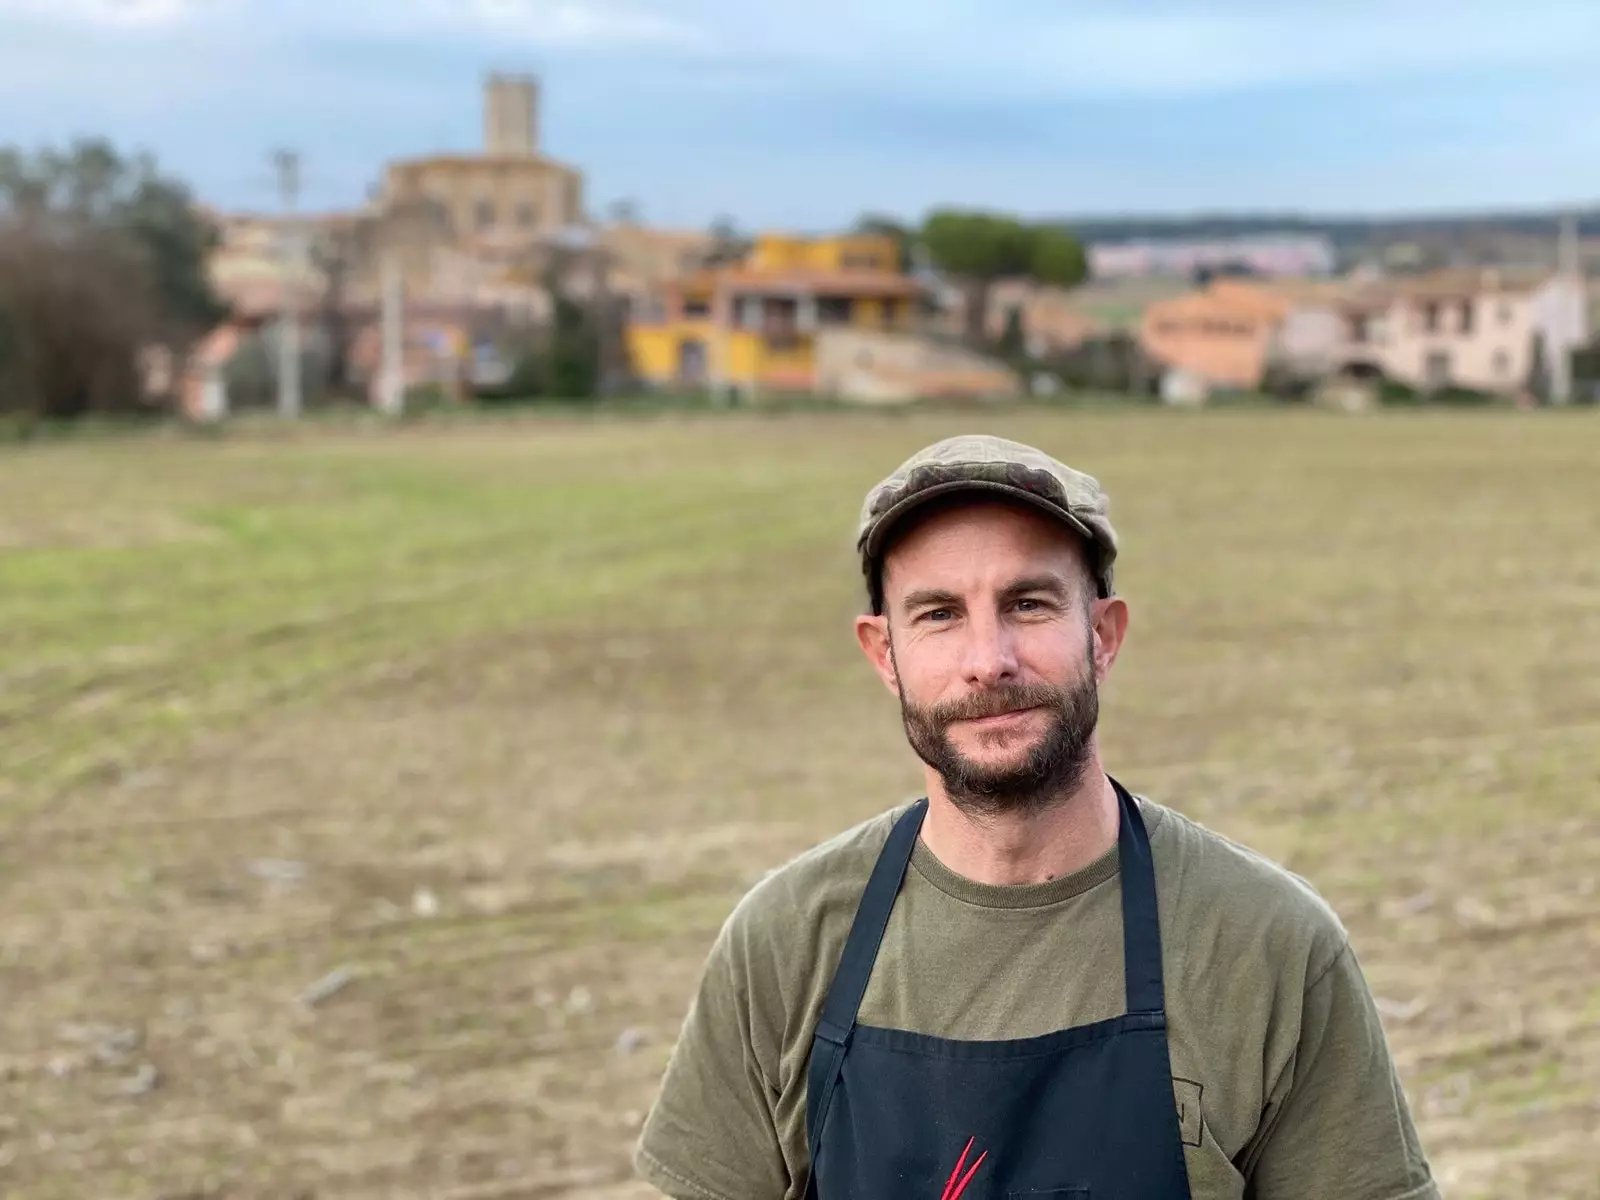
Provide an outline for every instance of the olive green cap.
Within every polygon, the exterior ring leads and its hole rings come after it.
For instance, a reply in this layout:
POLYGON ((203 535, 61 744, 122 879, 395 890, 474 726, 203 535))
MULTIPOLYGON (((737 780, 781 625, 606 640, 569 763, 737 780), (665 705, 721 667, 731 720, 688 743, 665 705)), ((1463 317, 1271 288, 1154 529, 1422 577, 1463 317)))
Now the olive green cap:
POLYGON ((1097 480, 1028 445, 991 435, 961 435, 936 443, 915 453, 867 494, 859 518, 857 544, 869 581, 894 529, 920 507, 937 498, 961 492, 1008 497, 1034 507, 1063 522, 1085 540, 1101 597, 1113 595, 1113 566, 1117 553, 1117 537, 1108 517, 1109 500, 1097 480))

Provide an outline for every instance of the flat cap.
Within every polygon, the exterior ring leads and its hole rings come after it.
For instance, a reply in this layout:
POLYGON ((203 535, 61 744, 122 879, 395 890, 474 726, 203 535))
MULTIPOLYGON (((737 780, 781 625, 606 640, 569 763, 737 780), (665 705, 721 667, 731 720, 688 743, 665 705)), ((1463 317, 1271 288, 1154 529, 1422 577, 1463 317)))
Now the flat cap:
POLYGON ((931 500, 961 492, 984 493, 1012 498, 1056 517, 1085 540, 1101 597, 1113 595, 1113 566, 1117 553, 1117 537, 1108 517, 1108 498, 1097 480, 1028 445, 990 435, 960 435, 919 450, 866 495, 858 525, 857 547, 869 582, 892 532, 906 517, 931 500))

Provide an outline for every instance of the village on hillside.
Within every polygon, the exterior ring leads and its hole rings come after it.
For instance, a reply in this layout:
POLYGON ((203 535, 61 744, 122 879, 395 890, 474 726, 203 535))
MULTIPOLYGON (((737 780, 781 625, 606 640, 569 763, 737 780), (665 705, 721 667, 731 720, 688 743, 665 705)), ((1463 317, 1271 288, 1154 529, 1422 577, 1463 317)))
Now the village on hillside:
POLYGON ((519 374, 519 353, 536 331, 582 319, 597 343, 598 393, 647 390, 707 394, 733 402, 804 393, 857 403, 1053 394, 1072 388, 1141 393, 1181 405, 1235 393, 1268 393, 1356 409, 1398 394, 1557 403, 1595 398, 1592 304, 1600 242, 1568 220, 1539 235, 1439 246, 1400 241, 1343 253, 1327 236, 1292 229, 1195 238, 1085 238, 1086 279, 1072 287, 1022 275, 987 279, 979 291, 930 262, 910 231, 880 220, 840 234, 744 233, 730 220, 703 231, 652 227, 626 202, 595 218, 586 203, 583 171, 541 152, 538 79, 494 74, 485 80, 483 149, 390 162, 362 210, 316 214, 211 212, 221 236, 208 273, 232 316, 201 344, 185 380, 183 405, 199 417, 276 402, 279 329, 294 323, 306 391, 352 393, 393 411, 422 389, 454 399, 530 386, 519 374))

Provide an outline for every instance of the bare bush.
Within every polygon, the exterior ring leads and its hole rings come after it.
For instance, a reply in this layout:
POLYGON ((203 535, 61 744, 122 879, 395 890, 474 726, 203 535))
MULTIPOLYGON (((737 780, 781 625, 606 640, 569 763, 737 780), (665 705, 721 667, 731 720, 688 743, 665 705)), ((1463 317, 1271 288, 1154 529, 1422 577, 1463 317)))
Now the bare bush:
POLYGON ((19 220, 0 228, 0 324, 4 329, 0 366, 0 413, 66 420, 88 414, 137 412, 145 402, 139 367, 141 351, 158 339, 159 323, 149 268, 137 251, 123 240, 86 226, 48 229, 19 220))
MULTIPOLYGON (((31 155, 0 149, 0 412, 29 418, 70 419, 93 413, 129 413, 153 408, 167 397, 148 395, 144 366, 156 349, 170 363, 181 363, 195 340, 226 314, 210 289, 204 267, 216 234, 194 208, 186 187, 161 176, 148 157, 124 158, 102 142, 83 142, 64 153, 47 150, 31 155)), ((176 383, 170 370, 163 386, 169 389, 176 383)))

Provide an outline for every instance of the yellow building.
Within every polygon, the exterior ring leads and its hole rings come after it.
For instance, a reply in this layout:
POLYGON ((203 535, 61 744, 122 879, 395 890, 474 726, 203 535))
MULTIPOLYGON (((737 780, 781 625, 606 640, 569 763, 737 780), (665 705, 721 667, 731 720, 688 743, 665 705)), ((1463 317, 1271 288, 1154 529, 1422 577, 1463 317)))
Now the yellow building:
POLYGON ((816 342, 819 334, 833 327, 910 333, 917 325, 924 288, 915 280, 900 273, 895 240, 871 234, 810 239, 766 234, 758 239, 748 256, 736 265, 696 273, 663 289, 657 311, 638 313, 628 329, 628 345, 634 373, 654 386, 733 388, 745 393, 816 390, 816 342))

